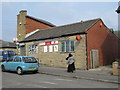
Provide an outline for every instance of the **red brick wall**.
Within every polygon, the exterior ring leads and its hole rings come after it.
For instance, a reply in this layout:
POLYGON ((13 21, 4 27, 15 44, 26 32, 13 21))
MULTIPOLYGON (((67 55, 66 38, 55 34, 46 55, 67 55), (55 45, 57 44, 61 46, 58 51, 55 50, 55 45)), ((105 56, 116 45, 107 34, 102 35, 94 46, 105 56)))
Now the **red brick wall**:
POLYGON ((90 51, 91 49, 95 49, 99 50, 99 64, 100 66, 112 64, 112 63, 116 58, 120 58, 118 54, 118 51, 119 51, 120 51, 120 49, 118 50, 118 44, 118 42, 120 47, 120 41, 114 34, 109 31, 111 30, 108 30, 108 28, 104 26, 104 23, 100 28, 100 23, 103 21, 100 21, 98 22, 91 28, 89 28, 91 29, 87 31, 88 35, 87 33, 87 48, 88 54, 87 52, 88 56, 88 69, 90 69, 90 51))
POLYGON ((31 32, 37 29, 39 29, 50 28, 52 26, 46 25, 44 24, 34 20, 27 17, 26 18, 26 34, 31 32))

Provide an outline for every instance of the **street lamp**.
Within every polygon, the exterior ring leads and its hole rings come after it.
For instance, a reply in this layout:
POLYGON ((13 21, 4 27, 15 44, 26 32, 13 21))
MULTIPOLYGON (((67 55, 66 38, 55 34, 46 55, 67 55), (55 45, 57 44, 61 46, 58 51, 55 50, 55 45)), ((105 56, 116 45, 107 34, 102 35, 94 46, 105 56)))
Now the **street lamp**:
POLYGON ((13 38, 13 42, 16 43, 18 42, 18 39, 17 38, 13 38))
POLYGON ((19 47, 19 45, 18 38, 13 38, 13 41, 16 45, 17 49, 17 53, 19 53, 19 49, 18 51, 19 47))

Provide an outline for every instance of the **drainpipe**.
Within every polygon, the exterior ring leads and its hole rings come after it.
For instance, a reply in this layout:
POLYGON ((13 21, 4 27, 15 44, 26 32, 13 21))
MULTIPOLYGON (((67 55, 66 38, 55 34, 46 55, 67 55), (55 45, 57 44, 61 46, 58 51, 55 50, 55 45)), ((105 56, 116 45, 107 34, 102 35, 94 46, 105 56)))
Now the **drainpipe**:
POLYGON ((86 38, 86 70, 88 70, 88 52, 87 47, 88 49, 87 44, 87 34, 85 34, 86 38))

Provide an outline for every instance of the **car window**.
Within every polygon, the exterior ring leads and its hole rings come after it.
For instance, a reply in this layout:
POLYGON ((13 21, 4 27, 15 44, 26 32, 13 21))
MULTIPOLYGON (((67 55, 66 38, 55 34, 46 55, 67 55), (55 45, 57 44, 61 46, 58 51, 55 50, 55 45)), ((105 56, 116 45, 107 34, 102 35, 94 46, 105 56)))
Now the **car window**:
POLYGON ((19 57, 15 57, 14 60, 14 62, 21 62, 21 58, 19 57))
POLYGON ((10 57, 8 61, 8 62, 12 62, 14 57, 10 57))
POLYGON ((37 60, 33 57, 24 57, 22 58, 25 63, 37 63, 37 60))
POLYGON ((14 55, 14 53, 15 52, 11 51, 7 53, 10 55, 14 55))
POLYGON ((2 51, 0 51, 0 55, 2 55, 2 51))
POLYGON ((3 54, 8 54, 8 52, 7 51, 3 51, 3 54))

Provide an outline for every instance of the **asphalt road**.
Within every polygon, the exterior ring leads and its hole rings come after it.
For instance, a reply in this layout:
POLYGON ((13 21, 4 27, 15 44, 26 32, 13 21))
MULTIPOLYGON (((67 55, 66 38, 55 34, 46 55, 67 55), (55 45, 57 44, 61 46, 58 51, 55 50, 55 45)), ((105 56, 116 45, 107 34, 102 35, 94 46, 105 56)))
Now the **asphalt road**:
MULTIPOLYGON (((118 85, 116 84, 110 83, 100 82, 88 80, 80 79, 68 78, 64 77, 60 77, 56 76, 48 75, 37 73, 38 74, 26 73, 26 74, 21 76, 16 74, 17 73, 9 72, 3 72, 2 75, 2 88, 118 88, 118 85)), ((0 72, 1 74, 1 70, 0 72)))

